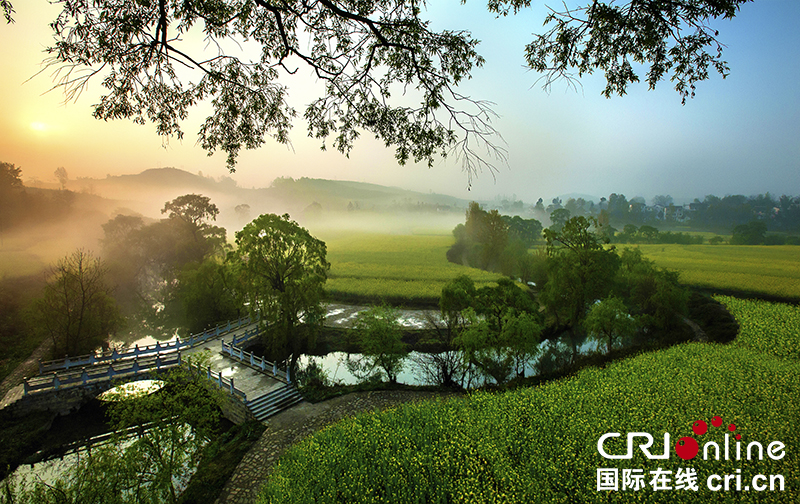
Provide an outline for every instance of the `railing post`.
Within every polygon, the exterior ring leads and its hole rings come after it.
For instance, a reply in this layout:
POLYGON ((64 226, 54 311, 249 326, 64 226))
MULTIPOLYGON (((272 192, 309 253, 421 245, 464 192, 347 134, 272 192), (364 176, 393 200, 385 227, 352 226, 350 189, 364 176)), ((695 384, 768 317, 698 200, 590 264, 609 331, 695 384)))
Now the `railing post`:
POLYGON ((67 356, 65 359, 65 369, 68 370, 69 370, 71 363, 70 358, 67 356))
POLYGON ((156 362, 156 368, 159 372, 162 364, 160 357, 160 355, 157 355, 156 362))
POLYGON ((132 369, 134 373, 134 374, 138 374, 140 370, 140 367, 138 362, 138 358, 137 357, 134 361, 133 367, 132 369))
POLYGON ((287 383, 289 384, 291 383, 290 370, 290 366, 287 366, 286 371, 286 375, 287 383))
POLYGON ((275 363, 273 363, 272 368, 272 372, 273 376, 277 377, 277 364, 275 363))
POLYGON ((56 372, 53 372, 53 386, 55 390, 58 390, 60 385, 60 381, 58 377, 56 372))
POLYGON ((233 396, 234 394, 234 388, 235 390, 234 384, 234 380, 232 376, 230 379, 230 392, 233 396))
POLYGON ((88 374, 85 367, 84 367, 82 371, 81 377, 83 386, 84 385, 86 385, 88 381, 88 374))
POLYGON ((39 373, 40 375, 44 373, 43 369, 43 365, 41 359, 39 359, 38 362, 39 369, 39 373))
POLYGON ((23 383, 23 395, 27 396, 28 395, 30 386, 29 387, 28 379, 26 378, 24 378, 23 383))

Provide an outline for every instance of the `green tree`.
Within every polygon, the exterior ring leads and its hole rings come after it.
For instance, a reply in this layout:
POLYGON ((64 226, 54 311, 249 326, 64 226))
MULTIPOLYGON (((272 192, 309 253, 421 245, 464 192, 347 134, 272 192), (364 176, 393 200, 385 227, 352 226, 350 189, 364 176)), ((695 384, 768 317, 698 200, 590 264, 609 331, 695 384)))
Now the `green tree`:
POLYGON ((356 318, 354 326, 357 343, 361 352, 361 358, 348 356, 347 367, 356 377, 362 380, 369 380, 384 374, 390 383, 396 383, 398 374, 402 371, 408 352, 407 347, 402 341, 402 331, 399 322, 399 311, 387 306, 375 306, 359 313, 356 318))
POLYGON ((23 187, 21 176, 21 168, 17 167, 13 164, 4 162, 0 162, 0 238, 5 230, 15 224, 18 220, 23 207, 20 203, 19 193, 23 187))
POLYGON ((106 283, 106 268, 99 258, 94 258, 90 252, 80 249, 61 260, 48 271, 48 279, 42 297, 34 303, 32 314, 35 328, 53 341, 54 355, 66 355, 73 356, 91 352, 107 344, 108 338, 123 326, 123 321, 116 303, 111 295, 111 290, 106 283))
POLYGON ((119 298, 131 311, 141 311, 149 324, 176 326, 183 323, 183 305, 180 298, 181 286, 179 277, 184 270, 212 258, 221 259, 224 252, 228 248, 225 229, 210 224, 220 212, 207 196, 187 194, 166 203, 162 211, 168 218, 146 224, 140 216, 118 215, 103 225, 104 236, 102 240, 103 254, 109 264, 111 276, 118 287, 119 298))
POLYGON ((550 215, 551 224, 550 229, 551 229, 557 232, 561 230, 566 222, 570 217, 571 215, 569 210, 565 208, 559 208, 552 211, 550 215))
POLYGON ((457 388, 463 386, 466 372, 462 356, 458 349, 457 339, 470 323, 465 317, 465 310, 475 304, 476 289, 473 281, 468 275, 460 275, 443 286, 439 302, 440 310, 440 318, 432 314, 427 317, 426 324, 429 330, 419 344, 426 347, 424 351, 418 353, 414 359, 417 371, 423 382, 457 388))
POLYGON ((21 168, 17 167, 13 164, 5 162, 0 162, 0 194, 5 194, 5 192, 13 188, 20 188, 23 186, 21 178, 21 168))
POLYGON ((611 353, 615 340, 620 340, 633 335, 639 326, 637 320, 629 314, 623 301, 616 297, 610 296, 590 306, 583 325, 591 335, 598 340, 606 342, 607 353, 611 353))
POLYGON ((456 226, 453 232, 457 242, 448 250, 447 255, 449 261, 491 271, 496 271, 501 267, 502 255, 508 243, 508 226, 497 210, 486 212, 475 202, 471 202, 466 212, 466 224, 456 226))
POLYGON ((54 174, 58 181, 60 186, 61 190, 66 190, 66 185, 69 179, 67 171, 64 167, 59 167, 55 170, 54 174))
POLYGON ((521 377, 528 362, 537 354, 542 328, 538 315, 538 307, 531 296, 512 281, 502 277, 495 286, 487 286, 477 290, 470 307, 462 310, 460 316, 465 322, 458 338, 457 343, 467 364, 497 383, 505 382, 513 370, 521 377))
POLYGON ((330 265, 326 259, 326 245, 290 219, 289 215, 264 214, 258 217, 236 234, 236 249, 229 257, 234 263, 239 279, 239 288, 247 301, 252 315, 259 318, 265 334, 265 344, 277 358, 291 357, 290 368, 293 374, 296 369, 297 360, 303 351, 314 344, 316 331, 321 325, 324 315, 322 306, 323 288, 330 265))
POLYGON ((463 316, 463 311, 470 307, 474 306, 477 293, 473 280, 467 275, 460 275, 448 283, 443 287, 439 302, 441 315, 446 324, 455 331, 462 329, 466 326, 466 322, 463 316))
POLYGON ((499 384, 505 383, 513 372, 524 378, 526 365, 537 355, 542 328, 535 314, 519 312, 510 307, 503 311, 499 325, 489 318, 481 318, 471 307, 464 311, 464 317, 470 322, 457 339, 457 344, 463 355, 463 359, 469 367, 478 370, 485 378, 490 379, 499 384))
MULTIPOLYGON (((172 0, 130 3, 106 0, 94 2, 62 2, 62 12, 50 25, 55 35, 49 63, 57 68, 57 84, 66 87, 67 97, 77 97, 95 75, 108 91, 93 108, 98 119, 127 118, 138 123, 153 122, 160 135, 183 137, 181 126, 191 107, 203 102, 211 103, 212 111, 199 130, 199 144, 208 151, 223 150, 232 170, 240 149, 261 147, 266 135, 288 144, 290 124, 297 113, 288 100, 288 89, 280 79, 304 66, 324 85, 324 92, 303 111, 310 136, 322 139, 333 137, 333 146, 347 154, 363 129, 396 148, 396 157, 401 164, 411 159, 432 164, 436 155, 459 154, 470 177, 485 163, 477 154, 482 141, 494 155, 504 155, 490 140, 495 133, 490 121, 493 114, 484 101, 468 99, 455 88, 485 62, 475 49, 478 43, 467 30, 431 31, 429 21, 422 18, 424 3, 393 0, 369 3, 324 1, 308 4, 287 1, 223 2, 187 2, 172 0), (417 89, 419 102, 415 107, 388 99, 395 87, 417 89), (208 39, 207 52, 184 43, 183 34, 194 27, 208 39), (245 46, 234 43, 247 40, 261 45, 260 59, 252 62, 245 46), (217 53, 220 47, 241 47, 242 52, 217 53), (198 72, 193 78, 179 77, 178 69, 198 72)), ((683 100, 694 95, 696 82, 707 79, 710 68, 726 76, 728 69, 716 31, 708 27, 712 19, 734 17, 745 0, 667 0, 659 3, 604 0, 581 8, 552 11, 545 21, 553 26, 524 47, 529 68, 545 73, 545 88, 555 79, 602 71, 607 81, 603 95, 624 94, 629 84, 640 81, 632 62, 648 68, 645 78, 650 88, 668 76, 683 100)), ((488 11, 505 16, 527 8, 531 0, 491 0, 488 11)), ((4 0, 0 4, 7 20, 12 20, 12 2, 4 0)))
POLYGON ((682 317, 686 312, 688 299, 688 290, 679 284, 678 272, 657 268, 653 261, 643 257, 641 250, 626 248, 619 255, 619 268, 615 279, 614 292, 626 302, 641 325, 648 328, 650 332, 674 328, 681 323, 682 317))
POLYGON ((612 287, 612 281, 618 268, 618 258, 615 252, 604 248, 600 238, 592 229, 597 227, 597 220, 580 216, 568 220, 559 233, 549 229, 544 231, 548 249, 550 269, 547 283, 540 296, 540 300, 555 323, 566 327, 569 332, 574 360, 578 352, 578 347, 585 337, 582 326, 582 322, 591 303, 604 297, 612 287))
POLYGON ((650 243, 654 243, 657 241, 659 232, 657 228, 647 225, 643 225, 638 229, 638 234, 645 242, 650 243))
POLYGON ((165 203, 164 207, 161 211, 162 214, 168 214, 169 219, 177 219, 185 223, 189 228, 196 242, 200 239, 204 231, 210 227, 207 220, 215 220, 219 213, 219 211, 215 204, 211 203, 209 197, 196 194, 189 194, 180 196, 169 202, 165 203))
POLYGON ((190 334, 200 332, 214 326, 218 323, 238 318, 241 310, 241 306, 236 288, 236 283, 231 266, 211 257, 198 264, 193 262, 185 266, 178 275, 179 284, 176 296, 182 308, 183 325, 187 328, 190 334))
POLYGON ((739 225, 733 228, 730 244, 735 245, 756 245, 764 243, 767 229, 767 225, 761 221, 751 221, 750 223, 739 225))

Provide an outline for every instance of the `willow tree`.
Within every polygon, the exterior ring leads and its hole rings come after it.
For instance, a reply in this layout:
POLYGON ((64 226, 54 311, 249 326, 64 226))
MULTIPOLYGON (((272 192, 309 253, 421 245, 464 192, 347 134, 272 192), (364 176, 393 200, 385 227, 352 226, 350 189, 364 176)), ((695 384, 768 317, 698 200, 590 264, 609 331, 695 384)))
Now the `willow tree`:
POLYGON ((48 272, 48 280, 42 296, 34 304, 32 313, 35 329, 53 341, 53 351, 55 356, 73 356, 91 352, 107 344, 109 336, 121 328, 124 322, 116 302, 111 294, 111 289, 106 280, 107 269, 100 259, 95 257, 89 252, 80 249, 60 260, 48 272))
POLYGON ((323 321, 324 313, 321 305, 324 285, 330 265, 326 259, 326 245, 292 220, 288 215, 265 214, 258 217, 235 234, 237 249, 230 255, 238 272, 241 289, 248 303, 252 315, 259 317, 264 334, 265 344, 274 358, 291 357, 290 369, 294 372, 298 358, 308 348, 313 346, 316 331, 323 321))
MULTIPOLYGON (((289 143, 289 131, 297 112, 290 102, 286 77, 295 73, 312 74, 323 87, 303 112, 310 136, 327 141, 346 154, 363 131, 394 147, 399 163, 411 160, 431 163, 440 155, 459 155, 469 176, 492 162, 491 155, 505 156, 497 145, 490 103, 464 95, 457 87, 485 62, 477 51, 478 41, 466 30, 432 30, 422 0, 140 0, 106 0, 82 1, 54 0, 63 10, 50 24, 54 38, 48 63, 56 69, 56 85, 63 86, 69 98, 78 96, 92 78, 100 81, 107 93, 94 106, 93 116, 102 120, 125 118, 141 124, 152 121, 159 135, 183 137, 182 125, 190 109, 205 101, 213 110, 199 130, 199 142, 207 152, 225 151, 232 170, 240 150, 258 148, 268 135, 281 143, 289 143), (205 36, 206 44, 192 43, 190 33, 205 36)), ((604 95, 624 94, 628 86, 643 77, 651 88, 668 77, 683 100, 694 95, 696 84, 715 70, 724 76, 729 72, 718 31, 709 24, 718 18, 733 18, 747 0, 592 0, 584 7, 571 2, 545 19, 546 32, 536 35, 521 53, 529 67, 543 75, 546 87, 555 79, 580 77, 598 71, 606 76, 604 95)), ((531 0, 488 0, 488 11, 499 16, 510 15, 529 8, 531 0)), ((13 0, 0 0, 0 10, 9 23, 14 18, 13 0)))

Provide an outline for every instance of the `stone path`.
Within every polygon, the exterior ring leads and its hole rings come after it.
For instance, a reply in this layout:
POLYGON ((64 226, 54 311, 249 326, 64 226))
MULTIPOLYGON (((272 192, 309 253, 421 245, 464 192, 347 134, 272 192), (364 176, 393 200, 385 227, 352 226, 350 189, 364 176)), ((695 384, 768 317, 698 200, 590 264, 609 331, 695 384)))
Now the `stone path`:
POLYGON ((47 338, 34 351, 28 359, 16 367, 0 384, 0 409, 21 397, 23 392, 22 387, 23 378, 38 375, 38 361, 51 352, 53 343, 51 339, 47 338))
POLYGON ((269 419, 267 430, 241 461, 216 502, 218 504, 251 504, 255 502, 260 488, 270 473, 277 459, 290 447, 325 426, 361 412, 383 409, 407 402, 458 395, 454 393, 405 391, 373 391, 353 393, 314 404, 303 402, 269 419))

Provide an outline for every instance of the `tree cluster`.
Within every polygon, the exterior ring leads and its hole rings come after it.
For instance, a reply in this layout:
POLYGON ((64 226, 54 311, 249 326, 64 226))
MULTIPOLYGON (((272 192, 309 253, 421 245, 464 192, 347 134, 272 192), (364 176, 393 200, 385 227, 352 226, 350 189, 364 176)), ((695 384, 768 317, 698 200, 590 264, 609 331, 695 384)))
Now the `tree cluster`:
POLYGON ((736 226, 745 225, 753 221, 763 222, 769 231, 800 232, 800 197, 783 195, 777 198, 767 193, 748 197, 741 195, 730 195, 720 198, 713 195, 708 195, 702 200, 696 199, 689 205, 692 211, 690 216, 692 225, 702 229, 714 230, 729 232, 736 226))
POLYGON ((546 285, 540 287, 539 300, 544 307, 549 323, 567 332, 574 359, 586 337, 605 339, 610 350, 614 338, 633 335, 643 338, 651 338, 660 333, 667 334, 678 326, 686 309, 687 291, 679 285, 677 273, 655 267, 653 262, 644 258, 639 250, 624 249, 620 254, 616 249, 603 246, 604 235, 598 232, 598 223, 594 218, 574 217, 567 221, 561 231, 545 230, 548 254, 547 267, 548 272, 546 285))
POLYGON ((0 233, 14 229, 20 229, 24 226, 38 223, 58 221, 70 215, 76 195, 68 190, 51 190, 25 187, 21 179, 22 169, 10 163, 0 161, 0 233))
POLYGON ((647 225, 643 225, 638 228, 632 224, 626 224, 621 231, 615 231, 610 238, 611 243, 623 243, 634 244, 638 243, 653 244, 702 244, 704 240, 703 235, 694 235, 687 233, 666 231, 662 232, 653 226, 647 225))
MULTIPOLYGON (((542 253, 526 255, 535 261, 537 303, 509 279, 502 279, 495 288, 486 287, 477 291, 467 277, 456 279, 443 289, 441 303, 444 327, 435 327, 445 349, 461 350, 471 367, 499 383, 504 380, 515 359, 514 351, 529 357, 538 351, 538 335, 545 329, 546 334, 565 335, 573 361, 588 337, 605 343, 607 352, 624 341, 667 338, 679 324, 686 310, 687 291, 678 285, 678 274, 657 268, 652 261, 643 258, 639 250, 618 250, 606 246, 608 239, 606 231, 594 217, 576 216, 543 231, 547 244, 542 253), (539 319, 540 307, 545 319, 539 319), (531 341, 524 339, 536 335, 531 341)), ((553 364, 554 354, 546 354, 539 360, 543 370, 553 364)), ((484 215, 477 205, 472 205, 472 217, 484 215)), ((517 359, 516 371, 520 372, 521 367, 517 359)), ((452 371, 441 376, 458 375, 452 371)), ((470 228, 461 226, 462 233, 470 228)))
POLYGON ((527 281, 532 277, 532 267, 528 249, 541 239, 542 224, 537 220, 500 215, 499 210, 484 211, 477 202, 471 202, 466 212, 466 221, 464 225, 459 224, 452 232, 457 241, 447 252, 448 261, 489 271, 501 272, 507 276, 522 277, 527 281))
POLYGON ((122 327, 124 321, 106 279, 106 270, 101 260, 82 250, 79 250, 59 261, 48 273, 48 280, 42 296, 32 306, 33 329, 52 341, 54 356, 74 356, 92 352, 107 345, 109 337, 122 327))
POLYGON ((229 300, 232 287, 230 279, 220 264, 227 246, 225 229, 210 224, 220 212, 207 196, 188 194, 166 203, 162 211, 168 217, 154 222, 147 222, 140 216, 120 214, 103 225, 104 236, 101 241, 111 280, 116 286, 118 299, 130 311, 144 311, 156 325, 186 325, 193 331, 201 330, 217 322, 234 318, 238 311, 229 300))

